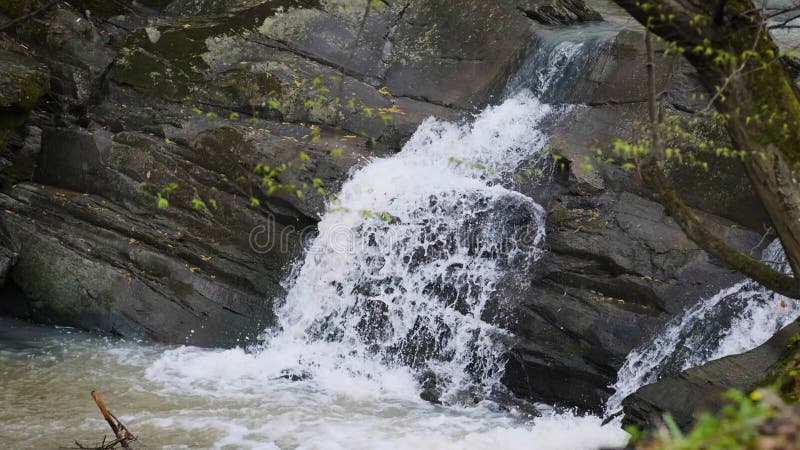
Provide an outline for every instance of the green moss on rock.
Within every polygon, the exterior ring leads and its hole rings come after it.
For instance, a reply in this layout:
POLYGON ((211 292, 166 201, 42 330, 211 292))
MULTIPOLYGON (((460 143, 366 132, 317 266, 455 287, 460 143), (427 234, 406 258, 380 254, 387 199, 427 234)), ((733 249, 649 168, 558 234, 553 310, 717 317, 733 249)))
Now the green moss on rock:
POLYGON ((800 333, 790 339, 785 349, 781 358, 772 368, 769 374, 758 386, 774 387, 786 402, 792 404, 797 403, 800 398, 800 333))
POLYGON ((45 0, 0 0, 0 14, 2 14, 14 18, 18 17, 39 7, 45 3, 45 0))

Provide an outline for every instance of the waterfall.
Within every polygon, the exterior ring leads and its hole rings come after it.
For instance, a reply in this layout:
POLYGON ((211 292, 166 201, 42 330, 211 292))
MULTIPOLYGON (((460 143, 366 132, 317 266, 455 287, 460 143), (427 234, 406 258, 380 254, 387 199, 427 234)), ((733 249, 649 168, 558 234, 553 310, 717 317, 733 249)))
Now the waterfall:
POLYGON ((425 119, 398 155, 376 158, 355 169, 318 224, 318 233, 286 283, 287 295, 276 307, 278 326, 264 333, 263 342, 249 354, 240 349, 227 351, 224 358, 186 347, 170 352, 147 370, 152 378, 166 378, 213 396, 221 390, 248 395, 255 387, 249 381, 269 379, 307 380, 323 391, 353 398, 364 395, 418 400, 420 396, 448 404, 472 404, 485 398, 496 388, 503 373, 509 333, 488 320, 502 310, 492 296, 499 282, 514 271, 525 273, 541 256, 545 230, 545 212, 534 200, 514 190, 514 174, 522 168, 539 167, 548 138, 542 129, 570 107, 544 105, 530 89, 543 96, 558 83, 571 61, 580 61, 583 44, 571 41, 537 47, 529 57, 546 64, 535 69, 538 86, 510 87, 505 101, 459 123, 425 119))
MULTIPOLYGON (((354 173, 319 224, 319 234, 289 285, 287 298, 278 311, 280 328, 269 336, 265 348, 286 348, 287 341, 313 350, 291 371, 307 373, 317 370, 320 365, 358 377, 374 377, 377 371, 410 369, 413 376, 435 391, 436 397, 451 404, 483 398, 500 379, 505 362, 504 330, 486 321, 484 316, 497 282, 510 270, 524 271, 543 254, 539 247, 545 237, 544 212, 533 200, 515 191, 508 181, 521 164, 536 164, 548 139, 541 130, 543 120, 563 110, 543 104, 527 90, 520 89, 499 106, 489 107, 468 123, 457 124, 427 119, 397 156, 374 160, 354 173)), ((538 77, 540 94, 562 75, 562 68, 580 52, 581 43, 566 42, 546 51, 547 67, 538 77)))
POLYGON ((424 122, 398 156, 374 160, 353 175, 319 225, 319 235, 311 245, 296 277, 292 281, 284 304, 278 311, 280 330, 269 345, 277 345, 287 339, 318 344, 333 366, 361 376, 366 372, 363 361, 378 361, 386 367, 409 367, 435 381, 445 397, 489 387, 501 372, 503 349, 497 337, 505 332, 482 319, 495 283, 510 266, 522 271, 542 253, 538 248, 544 237, 544 212, 534 201, 497 183, 520 163, 538 154, 547 141, 536 125, 553 111, 530 95, 521 94, 479 114, 471 124, 453 124, 430 119, 424 122))
MULTIPOLYGON (((658 381, 663 378, 723 357, 748 351, 766 342, 778 331, 800 317, 800 308, 798 304, 768 290, 752 280, 746 280, 720 291, 715 295, 698 303, 666 325, 665 329, 651 342, 631 352, 618 373, 618 379, 614 386, 615 392, 607 403, 606 416, 612 416, 621 412, 623 399, 641 387, 658 381)), ((779 241, 775 240, 763 251, 762 259, 778 269, 788 273, 789 269, 779 241)))
POLYGON ((593 24, 585 24, 580 27, 545 30, 534 42, 520 69, 511 77, 506 87, 506 95, 510 96, 527 89, 542 101, 551 104, 561 104, 585 101, 585 97, 592 88, 580 87, 587 78, 586 70, 596 63, 595 59, 607 54, 612 43, 618 32, 616 28, 606 23, 597 23, 593 24))

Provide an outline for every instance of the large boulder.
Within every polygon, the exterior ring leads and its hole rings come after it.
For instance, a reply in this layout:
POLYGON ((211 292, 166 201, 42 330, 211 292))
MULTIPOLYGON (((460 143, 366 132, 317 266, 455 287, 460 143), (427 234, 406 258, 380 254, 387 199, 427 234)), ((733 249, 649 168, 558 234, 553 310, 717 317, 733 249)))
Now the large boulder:
MULTIPOLYGON (((574 196, 567 191, 553 197, 548 219, 548 252, 529 274, 507 281, 498 293, 510 313, 505 324, 516 336, 503 382, 520 396, 600 412, 609 396, 618 371, 630 351, 648 339, 667 321, 690 305, 738 281, 740 277, 716 263, 686 237, 658 203, 629 193, 606 193, 595 196, 574 196)), ((759 240, 758 234, 741 229, 723 218, 705 215, 706 221, 742 249, 752 248, 759 240)))

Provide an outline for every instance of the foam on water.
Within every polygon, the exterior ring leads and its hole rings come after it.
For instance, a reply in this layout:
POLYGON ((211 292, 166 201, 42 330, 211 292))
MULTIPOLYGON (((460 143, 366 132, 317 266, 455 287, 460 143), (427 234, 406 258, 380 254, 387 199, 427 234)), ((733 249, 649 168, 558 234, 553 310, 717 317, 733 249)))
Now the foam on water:
POLYGON ((108 430, 87 392, 98 388, 109 405, 149 448, 258 449, 341 449, 364 450, 444 449, 527 448, 538 450, 584 450, 625 441, 623 431, 602 427, 597 417, 576 418, 570 415, 551 414, 533 421, 528 415, 500 409, 489 401, 471 407, 437 406, 400 392, 396 397, 352 395, 352 389, 327 389, 314 384, 283 379, 260 381, 275 369, 265 362, 263 375, 252 367, 251 356, 240 351, 189 348, 171 349, 101 338, 76 331, 34 327, 0 318, 5 337, 17 335, 13 340, 0 342, 0 370, 4 378, 0 386, 0 448, 58 448, 71 445, 74 439, 86 444, 98 441, 108 430))

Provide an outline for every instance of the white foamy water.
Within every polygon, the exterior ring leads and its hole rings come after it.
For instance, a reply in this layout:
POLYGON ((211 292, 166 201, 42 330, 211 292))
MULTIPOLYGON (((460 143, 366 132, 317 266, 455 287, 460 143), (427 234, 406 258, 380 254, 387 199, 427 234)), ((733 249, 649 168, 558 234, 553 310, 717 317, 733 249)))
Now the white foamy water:
POLYGON ((279 309, 280 331, 270 337, 260 356, 299 344, 299 350, 309 352, 295 371, 343 371, 357 377, 368 375, 379 381, 400 376, 398 372, 411 370, 435 378, 445 397, 452 398, 472 389, 486 390, 501 373, 503 348, 494 337, 504 332, 484 321, 482 316, 504 266, 513 265, 520 270, 538 258, 544 234, 543 209, 529 198, 493 183, 495 177, 486 168, 514 167, 523 160, 538 153, 546 141, 536 126, 552 110, 528 95, 520 95, 482 113, 469 126, 427 120, 396 157, 376 160, 359 170, 344 186, 336 204, 319 224, 319 232, 293 282, 283 307, 279 309))
POLYGON ((239 449, 368 450, 501 449, 582 450, 620 443, 626 438, 623 432, 600 426, 600 418, 553 414, 536 420, 518 412, 502 410, 488 401, 472 407, 440 407, 398 391, 393 395, 352 385, 331 389, 320 384, 268 378, 273 369, 264 359, 265 373, 255 370, 252 356, 241 351, 149 346, 93 336, 71 330, 31 326, 0 318, 0 444, 2 449, 51 449, 74 446, 74 440, 91 445, 110 432, 88 394, 93 389, 99 390, 108 406, 150 448, 177 449, 239 449))
MULTIPOLYGON (((654 383, 666 376, 727 356, 746 352, 768 341, 775 333, 800 317, 800 304, 768 290, 751 280, 745 280, 721 291, 715 295, 700 302, 672 321, 648 344, 631 352, 619 372, 614 394, 608 401, 606 415, 612 415, 621 411, 623 399, 643 386, 654 383)), ((785 272, 789 270, 779 241, 775 240, 763 252, 762 259, 785 272)))
MULTIPOLYGON (((105 430, 91 404, 76 397, 44 422, 29 419, 47 413, 47 402, 29 401, 43 392, 33 380, 69 374, 63 383, 49 389, 79 395, 98 388, 125 422, 151 445, 164 448, 341 449, 497 449, 586 450, 623 444, 628 436, 615 425, 602 426, 600 417, 581 417, 544 408, 539 418, 491 402, 503 372, 507 333, 487 319, 503 308, 492 295, 498 283, 511 271, 525 271, 540 258, 544 232, 544 211, 533 200, 513 190, 511 173, 520 165, 535 164, 548 140, 541 126, 564 110, 540 103, 530 92, 520 92, 460 124, 427 119, 397 156, 372 160, 354 172, 319 224, 319 234, 286 284, 288 294, 277 307, 278 326, 266 331, 259 346, 246 349, 218 349, 147 347, 75 335, 49 337, 0 352, 8 379, 20 384, 2 391, 7 400, 0 410, 0 443, 25 443, 19 447, 47 447, 68 442, 54 430, 75 429, 94 437, 105 430), (24 356, 51 346, 56 348, 49 357, 26 361, 24 356), (438 406, 420 398, 422 392, 443 402, 438 406)), ((535 75, 545 90, 584 49, 581 43, 559 43, 543 60, 553 67, 535 75)))

